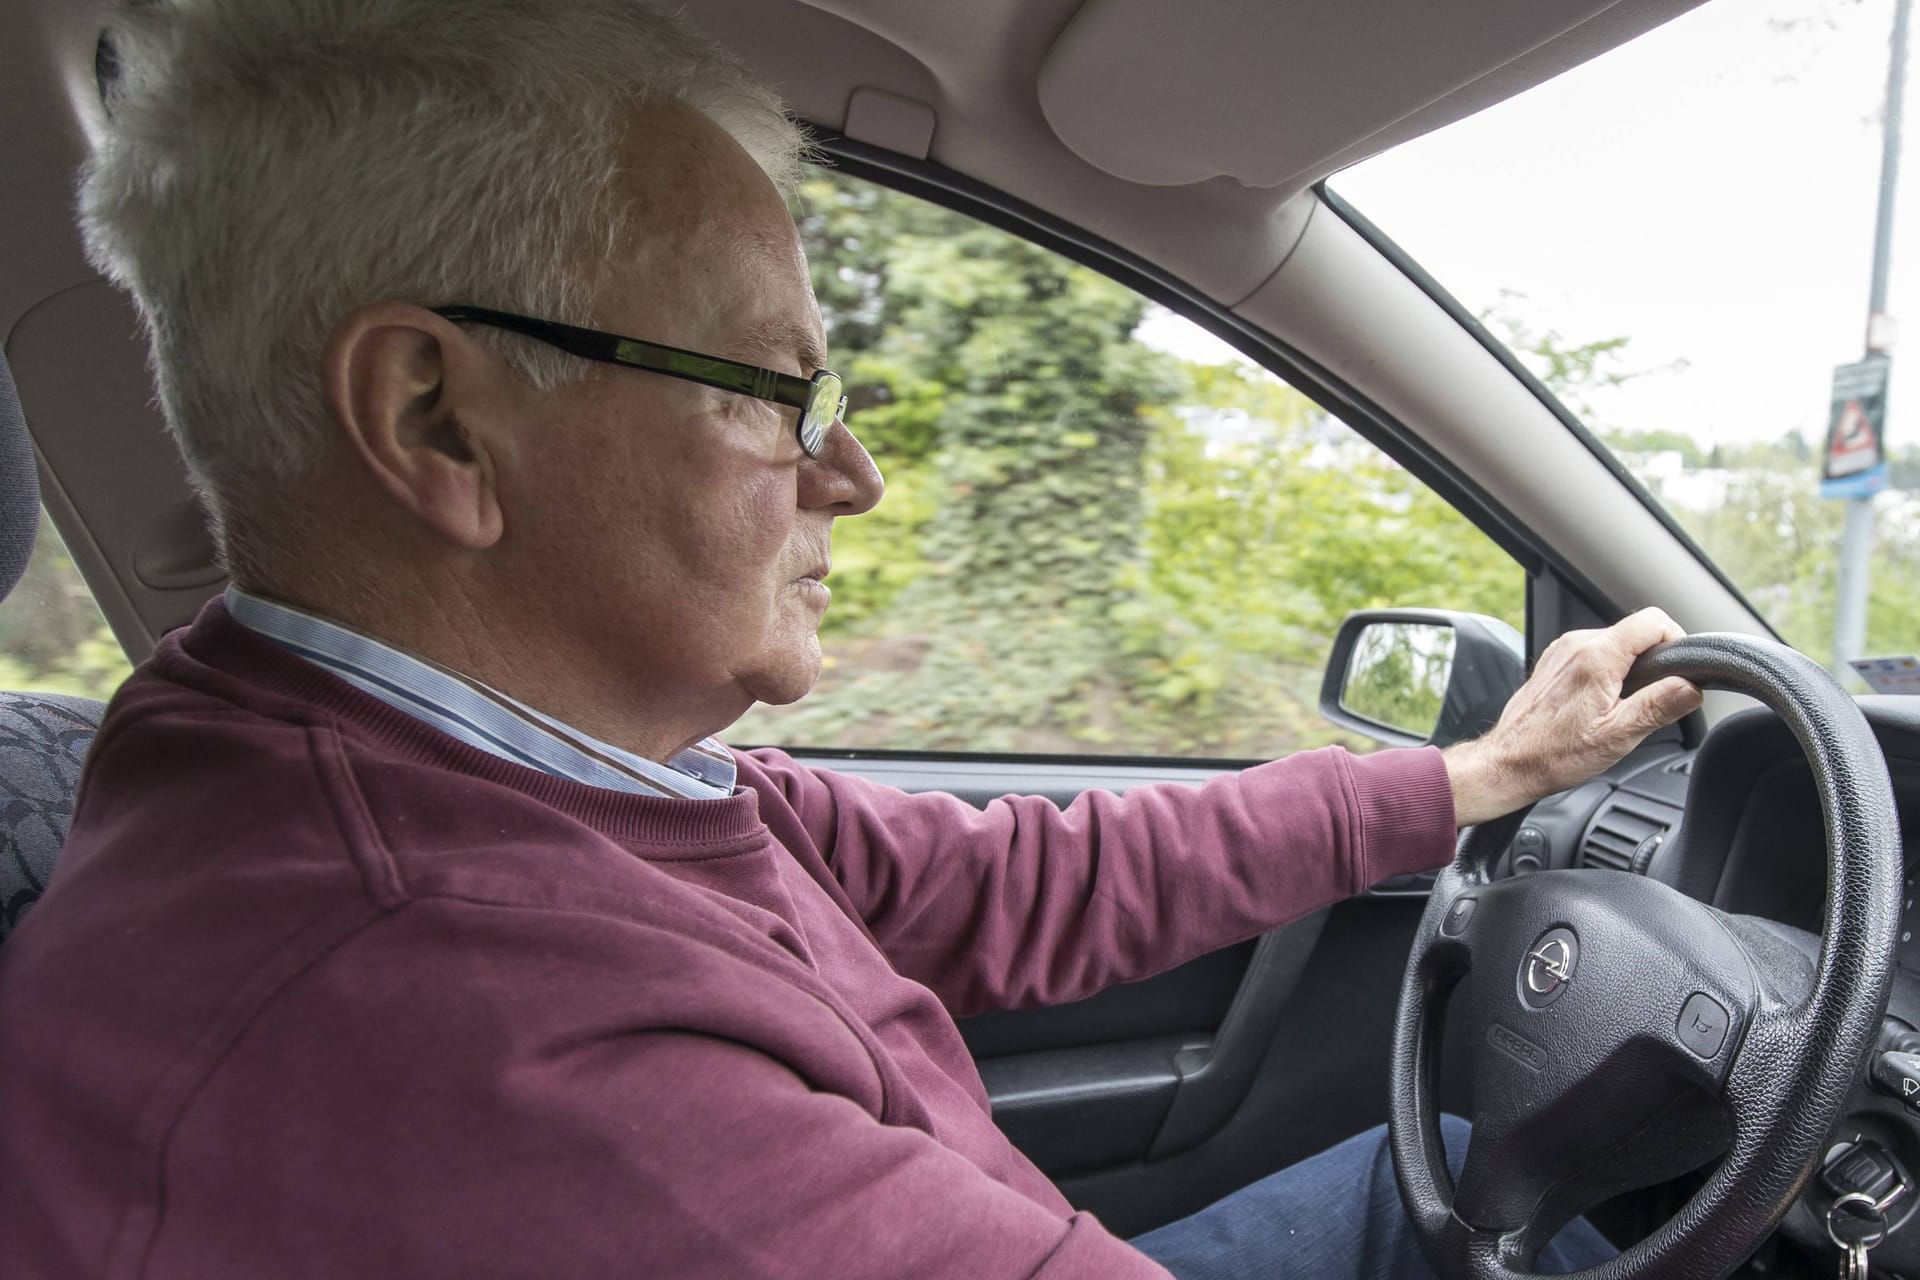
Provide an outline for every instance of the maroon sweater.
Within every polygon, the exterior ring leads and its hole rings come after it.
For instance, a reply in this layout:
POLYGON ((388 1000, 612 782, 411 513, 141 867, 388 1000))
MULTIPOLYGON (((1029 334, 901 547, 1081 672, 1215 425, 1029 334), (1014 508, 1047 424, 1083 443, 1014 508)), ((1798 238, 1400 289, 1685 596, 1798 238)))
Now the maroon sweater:
POLYGON ((1119 1277, 1164 1273, 1065 1199, 997 1130, 952 1014, 1070 1000, 1258 933, 1396 873, 1444 863, 1452 848, 1451 792, 1436 751, 1310 753, 1207 784, 1085 795, 1064 812, 1038 797, 974 807, 801 766, 777 751, 740 753, 740 791, 721 801, 635 797, 557 780, 464 746, 240 628, 216 604, 158 651, 118 694, 90 757, 73 833, 46 896, 0 953, 0 1256, 7 1277, 246 1277, 982 1276, 1119 1277))

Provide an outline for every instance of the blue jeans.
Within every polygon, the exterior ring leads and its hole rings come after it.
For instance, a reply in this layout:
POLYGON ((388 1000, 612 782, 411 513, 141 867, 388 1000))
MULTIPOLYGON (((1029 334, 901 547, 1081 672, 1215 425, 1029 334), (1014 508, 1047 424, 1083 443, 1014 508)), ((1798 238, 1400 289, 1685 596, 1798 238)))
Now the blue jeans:
MULTIPOLYGON (((1399 1197, 1385 1126, 1380 1126, 1248 1186, 1194 1214, 1135 1238, 1132 1243, 1182 1280, 1293 1280, 1433 1280, 1399 1197)), ((1618 1251, 1583 1218, 1572 1222, 1541 1251, 1535 1270, 1560 1275, 1592 1266, 1615 1256, 1618 1251)), ((1455 1116, 1442 1116, 1442 1138, 1456 1177, 1465 1154, 1469 1125, 1455 1116)))

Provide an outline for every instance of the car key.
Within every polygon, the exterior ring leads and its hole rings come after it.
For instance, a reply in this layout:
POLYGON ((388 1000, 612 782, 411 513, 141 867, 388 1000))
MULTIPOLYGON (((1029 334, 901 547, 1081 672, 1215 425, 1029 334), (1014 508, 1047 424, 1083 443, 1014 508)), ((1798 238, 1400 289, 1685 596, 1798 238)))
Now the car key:
POLYGON ((1873 1196, 1860 1192, 1853 1192, 1837 1197, 1826 1216, 1826 1225, 1829 1236, 1842 1251, 1840 1280, 1867 1280, 1869 1265, 1868 1252, 1886 1238, 1889 1229, 1885 1213, 1873 1196))

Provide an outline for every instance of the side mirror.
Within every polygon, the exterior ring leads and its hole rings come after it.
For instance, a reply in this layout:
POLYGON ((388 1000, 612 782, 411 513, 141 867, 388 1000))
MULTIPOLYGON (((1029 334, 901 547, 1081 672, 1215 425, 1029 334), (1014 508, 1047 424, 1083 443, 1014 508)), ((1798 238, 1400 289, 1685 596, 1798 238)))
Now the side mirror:
POLYGON ((1392 746, 1445 745, 1474 738, 1490 729, 1527 674, 1524 639, 1511 625, 1485 615, 1443 610, 1395 609, 1358 611, 1346 617, 1336 637, 1321 690, 1320 710, 1333 723, 1392 746))

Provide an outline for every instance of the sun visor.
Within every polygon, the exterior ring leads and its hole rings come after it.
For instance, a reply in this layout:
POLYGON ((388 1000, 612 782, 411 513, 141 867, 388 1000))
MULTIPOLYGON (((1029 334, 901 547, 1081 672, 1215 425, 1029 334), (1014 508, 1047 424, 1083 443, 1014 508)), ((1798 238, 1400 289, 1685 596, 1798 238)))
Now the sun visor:
POLYGON ((1152 185, 1190 184, 1225 175, 1249 187, 1304 186, 1347 164, 1512 96, 1692 8, 1698 0, 1343 0, 1338 4, 1299 0, 1088 0, 1062 30, 1042 64, 1038 82, 1039 104, 1056 135, 1083 159, 1120 178, 1152 185))

